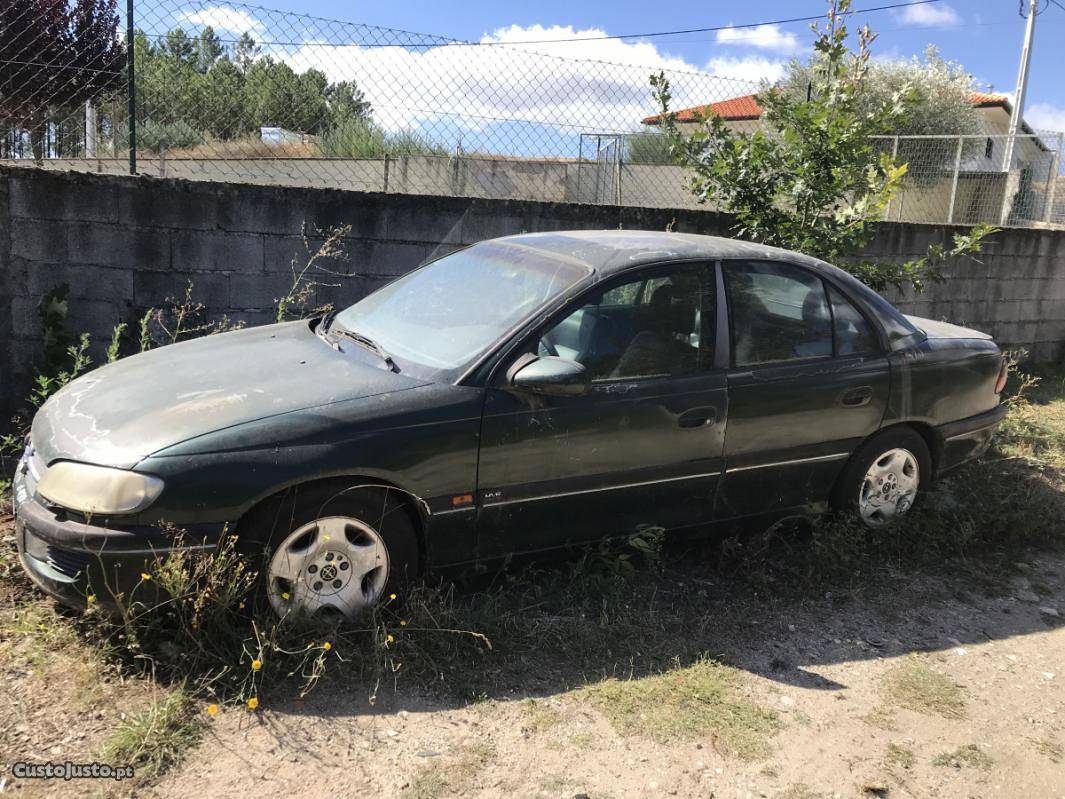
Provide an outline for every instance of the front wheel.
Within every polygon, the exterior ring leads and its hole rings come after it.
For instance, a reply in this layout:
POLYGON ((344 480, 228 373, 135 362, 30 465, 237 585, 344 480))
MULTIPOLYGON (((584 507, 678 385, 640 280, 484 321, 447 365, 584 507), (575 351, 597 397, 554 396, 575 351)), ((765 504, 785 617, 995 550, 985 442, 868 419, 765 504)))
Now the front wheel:
POLYGON ((915 431, 909 428, 896 428, 877 435, 864 444, 855 452, 840 478, 833 495, 833 506, 840 510, 854 512, 867 527, 878 528, 888 525, 905 515, 916 503, 930 484, 932 469, 931 457, 925 440, 915 431))
POLYGON ((238 538, 241 548, 260 564, 260 585, 274 612, 280 617, 354 619, 403 589, 418 573, 419 555, 414 523, 399 491, 386 486, 361 485, 351 486, 331 484, 309 487, 296 487, 270 500, 240 524, 238 538))

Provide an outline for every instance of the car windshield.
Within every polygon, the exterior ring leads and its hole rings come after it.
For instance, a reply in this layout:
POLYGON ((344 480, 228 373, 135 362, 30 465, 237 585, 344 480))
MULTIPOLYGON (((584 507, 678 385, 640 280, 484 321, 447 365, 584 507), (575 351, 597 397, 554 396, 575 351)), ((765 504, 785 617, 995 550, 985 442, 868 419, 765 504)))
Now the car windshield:
POLYGON ((478 244, 443 258, 398 279, 338 314, 333 324, 371 339, 392 357, 402 372, 421 377, 450 379, 457 376, 508 331, 541 306, 587 276, 591 270, 583 265, 554 257, 522 245, 496 241, 478 244))

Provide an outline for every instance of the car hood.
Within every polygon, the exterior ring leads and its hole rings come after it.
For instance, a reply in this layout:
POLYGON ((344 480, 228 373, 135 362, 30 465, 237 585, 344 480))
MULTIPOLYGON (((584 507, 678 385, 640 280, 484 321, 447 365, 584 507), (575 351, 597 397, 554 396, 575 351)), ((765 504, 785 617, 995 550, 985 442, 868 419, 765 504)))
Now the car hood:
POLYGON ((375 358, 354 345, 343 345, 348 352, 339 352, 317 336, 305 321, 252 328, 188 341, 129 357, 95 370, 71 382, 43 405, 32 423, 32 444, 43 463, 66 459, 130 469, 152 453, 194 437, 242 423, 312 407, 395 392, 422 386, 425 382, 393 373, 364 358, 375 358))
POLYGON ((942 321, 933 320, 909 315, 905 315, 910 322, 932 339, 978 339, 991 340, 991 336, 983 332, 942 321))

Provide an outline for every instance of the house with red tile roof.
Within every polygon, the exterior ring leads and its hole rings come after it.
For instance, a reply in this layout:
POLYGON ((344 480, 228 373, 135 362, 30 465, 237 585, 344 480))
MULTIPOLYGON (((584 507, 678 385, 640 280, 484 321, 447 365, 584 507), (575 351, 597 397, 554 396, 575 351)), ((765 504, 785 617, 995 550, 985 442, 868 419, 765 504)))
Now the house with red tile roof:
MULTIPOLYGON (((752 132, 762 126, 763 109, 758 102, 756 94, 748 94, 717 102, 686 108, 675 112, 678 125, 682 131, 694 129, 707 116, 716 116, 725 121, 728 128, 738 132, 752 132)), ((1001 168, 1001 152, 1006 142, 995 137, 1008 135, 1012 106, 1006 95, 972 91, 969 95, 969 103, 979 111, 983 134, 988 137, 984 147, 985 156, 967 164, 970 169, 994 169, 995 162, 1001 168)), ((1018 154, 1024 159, 1026 149, 1045 150, 1045 146, 1037 139, 1027 139, 1017 143, 1018 154)), ((662 114, 645 117, 642 121, 643 125, 658 126, 662 121, 662 114)), ((1021 133, 1032 137, 1036 133, 1022 120, 1021 133)))
MULTIPOLYGON (((978 137, 966 139, 958 162, 957 178, 952 177, 958 139, 954 137, 908 139, 901 135, 897 143, 886 137, 885 146, 895 146, 900 157, 909 162, 911 179, 889 209, 888 218, 924 221, 930 218, 944 218, 957 222, 1006 222, 1014 213, 1015 199, 1020 193, 1023 207, 1031 206, 1029 213, 1040 219, 1049 205, 1042 197, 1053 194, 1050 184, 1056 182, 1057 162, 1050 149, 1028 124, 1021 121, 1021 137, 1016 141, 1012 169, 1004 163, 1012 106, 1007 95, 973 91, 969 96, 969 103, 979 112, 982 130, 978 137)), ((683 131, 692 131, 710 116, 718 116, 734 132, 751 133, 763 127, 763 110, 755 93, 675 111, 677 126, 683 131)), ((641 122, 645 125, 655 127, 662 125, 663 115, 646 116, 641 122)))

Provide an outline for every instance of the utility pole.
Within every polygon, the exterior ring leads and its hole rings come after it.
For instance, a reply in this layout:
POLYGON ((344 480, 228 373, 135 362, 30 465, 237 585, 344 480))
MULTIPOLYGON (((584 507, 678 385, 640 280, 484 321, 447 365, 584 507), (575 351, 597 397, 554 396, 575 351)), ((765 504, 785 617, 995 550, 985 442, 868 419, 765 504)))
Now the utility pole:
POLYGON ((1028 76, 1033 42, 1038 0, 1029 0, 1029 6, 1025 36, 1021 57, 1014 103, 1008 133, 1007 145, 1004 157, 1004 167, 1007 172, 1011 169, 1016 139, 1022 122, 1028 81, 1028 76))
POLYGON ((1014 175, 1012 168, 1017 136, 1023 121, 1023 115, 1037 10, 1038 0, 1029 0, 1029 4, 1025 36, 1021 57, 1016 90, 1003 160, 1003 169, 1005 176, 1004 194, 1000 215, 1000 224, 1008 224, 1013 208, 1014 200, 1020 188, 1020 174, 1014 175))

